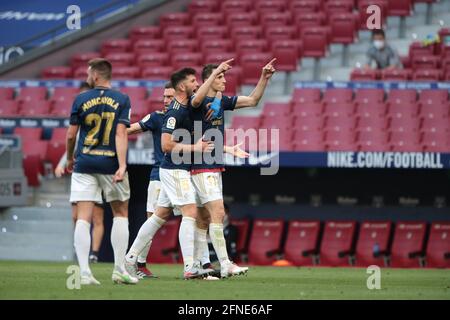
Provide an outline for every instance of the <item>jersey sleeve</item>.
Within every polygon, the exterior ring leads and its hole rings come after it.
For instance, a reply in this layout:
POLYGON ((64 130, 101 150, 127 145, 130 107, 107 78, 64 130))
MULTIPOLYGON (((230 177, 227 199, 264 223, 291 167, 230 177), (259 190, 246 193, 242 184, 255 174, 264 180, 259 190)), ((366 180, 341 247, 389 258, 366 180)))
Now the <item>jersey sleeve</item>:
POLYGON ((230 111, 234 110, 237 102, 237 98, 239 97, 235 96, 230 97, 228 96, 222 96, 222 106, 224 110, 226 110, 230 111))
POLYGON ((143 131, 153 131, 156 129, 155 118, 153 114, 153 113, 149 114, 148 114, 138 122, 143 131))
POLYGON ((164 133, 169 133, 171 134, 179 127, 182 120, 180 114, 178 111, 173 109, 168 111, 164 117, 164 119, 162 128, 161 132, 164 133))
POLYGON ((123 105, 119 106, 118 121, 118 123, 120 123, 124 124, 127 128, 130 127, 130 117, 131 109, 130 100, 128 96, 127 95, 123 105))
POLYGON ((72 107, 70 118, 70 125, 80 125, 81 123, 80 113, 81 105, 79 95, 74 101, 72 107))

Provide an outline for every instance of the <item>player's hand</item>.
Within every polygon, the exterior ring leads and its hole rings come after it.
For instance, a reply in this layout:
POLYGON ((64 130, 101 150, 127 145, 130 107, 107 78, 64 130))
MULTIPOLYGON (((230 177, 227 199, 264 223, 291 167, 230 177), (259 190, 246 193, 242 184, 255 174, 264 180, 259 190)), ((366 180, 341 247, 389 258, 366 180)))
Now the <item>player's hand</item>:
POLYGON ((68 173, 72 173, 73 172, 74 160, 72 159, 68 160, 67 161, 66 168, 68 173))
POLYGON ((211 103, 208 103, 206 106, 207 111, 205 116, 205 120, 209 121, 211 120, 214 113, 214 110, 210 109, 211 103))
POLYGON ((63 176, 65 172, 65 168, 61 166, 57 166, 55 169, 54 173, 57 178, 59 178, 63 176))
POLYGON ((194 145, 194 151, 197 152, 204 152, 202 153, 211 152, 214 148, 214 142, 210 141, 204 141, 202 136, 202 138, 194 145))
POLYGON ((240 143, 232 147, 232 155, 238 158, 247 158, 251 155, 250 154, 240 148, 243 142, 240 143))
POLYGON ((117 183, 123 181, 125 176, 126 171, 126 167, 119 167, 119 168, 114 175, 113 180, 114 183, 117 183))
POLYGON ((274 63, 274 62, 278 59, 274 58, 268 64, 264 66, 262 70, 262 74, 265 79, 270 79, 275 72, 276 70, 273 65, 274 63))
POLYGON ((229 64, 232 62, 233 62, 234 58, 227 60, 221 63, 214 71, 214 75, 217 76, 222 73, 227 71, 233 67, 229 64))

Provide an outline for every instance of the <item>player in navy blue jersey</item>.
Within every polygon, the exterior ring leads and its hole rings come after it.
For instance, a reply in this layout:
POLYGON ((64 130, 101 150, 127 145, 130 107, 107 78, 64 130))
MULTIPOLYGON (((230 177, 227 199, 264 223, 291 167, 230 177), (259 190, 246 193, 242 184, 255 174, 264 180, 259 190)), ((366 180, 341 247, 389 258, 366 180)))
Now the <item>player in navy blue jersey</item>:
POLYGON ((214 142, 215 146, 214 150, 218 156, 213 163, 207 163, 202 156, 200 163, 196 162, 192 165, 191 171, 192 175, 192 181, 201 203, 205 208, 200 210, 200 214, 204 215, 209 213, 211 217, 211 222, 209 225, 209 232, 211 240, 221 265, 221 277, 226 277, 230 275, 246 272, 249 268, 241 268, 230 262, 227 251, 223 234, 223 220, 225 215, 222 192, 222 179, 221 172, 225 170, 222 157, 224 145, 224 111, 230 111, 241 108, 257 106, 264 93, 266 87, 275 70, 273 64, 277 59, 272 59, 267 65, 262 68, 261 76, 253 92, 248 96, 222 96, 226 83, 225 72, 217 72, 219 69, 219 65, 208 64, 204 67, 202 73, 202 79, 205 83, 210 82, 206 97, 198 108, 193 108, 193 121, 201 123, 202 135, 206 141, 214 137, 214 142), (215 115, 213 118, 208 106, 212 106, 214 99, 220 99, 220 103, 214 111, 215 115), (217 132, 221 133, 218 138, 217 132), (208 133, 212 133, 210 138, 208 133), (203 212, 206 208, 207 212, 203 212), (211 78, 214 78, 211 83, 211 78))
MULTIPOLYGON (((160 192, 161 186, 159 174, 159 167, 164 155, 161 148, 161 131, 164 119, 164 116, 174 96, 174 90, 171 83, 169 82, 164 86, 163 101, 164 109, 155 111, 147 115, 140 121, 132 124, 127 130, 128 134, 134 134, 148 131, 152 132, 154 155, 155 162, 151 171, 150 180, 147 195, 147 218, 150 219, 156 209, 157 200, 160 192)), ((146 267, 146 262, 148 254, 152 241, 150 240, 143 250, 139 254, 137 260, 137 276, 140 278, 150 277, 155 277, 151 271, 146 267)))
POLYGON ((126 129, 130 124, 130 104, 129 97, 111 88, 112 65, 108 60, 99 58, 89 61, 88 76, 87 81, 93 89, 80 94, 75 98, 70 117, 70 124, 67 135, 67 170, 72 173, 70 202, 77 202, 77 220, 74 233, 74 244, 81 273, 81 284, 100 284, 94 277, 89 267, 90 235, 90 226, 95 202, 102 202, 101 194, 103 190, 105 201, 110 203, 114 216, 111 234, 111 241, 114 253, 115 264, 112 276, 113 282, 131 284, 137 283, 138 279, 128 274, 123 263, 129 239, 128 220, 128 202, 130 195, 128 176, 126 169, 126 156, 128 139, 126 129), (78 132, 80 132, 75 156, 74 154, 75 143, 78 132))

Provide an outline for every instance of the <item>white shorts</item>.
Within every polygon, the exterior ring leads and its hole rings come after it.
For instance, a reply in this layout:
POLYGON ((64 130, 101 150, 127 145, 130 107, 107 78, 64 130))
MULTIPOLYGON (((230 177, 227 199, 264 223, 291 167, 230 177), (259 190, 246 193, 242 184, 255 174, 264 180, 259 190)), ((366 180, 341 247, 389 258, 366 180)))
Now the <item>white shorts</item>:
POLYGON ((223 200, 222 177, 221 172, 203 172, 196 174, 192 175, 192 182, 202 205, 203 204, 213 201, 218 200, 223 200))
POLYGON ((157 203, 161 189, 161 182, 157 180, 151 180, 148 187, 147 200, 147 204, 146 208, 147 212, 154 213, 156 209, 157 203))
POLYGON ((106 202, 119 201, 127 201, 130 197, 130 190, 128 177, 128 173, 126 173, 123 181, 118 183, 113 183, 113 175, 97 174, 73 173, 71 179, 71 187, 70 202, 87 201, 102 202, 101 192, 103 191, 106 202))
POLYGON ((160 196, 158 199, 158 206, 168 207, 169 203, 172 207, 181 206, 191 204, 196 204, 196 196, 194 187, 191 180, 190 172, 186 170, 172 169, 166 169, 160 168, 161 191, 160 196))

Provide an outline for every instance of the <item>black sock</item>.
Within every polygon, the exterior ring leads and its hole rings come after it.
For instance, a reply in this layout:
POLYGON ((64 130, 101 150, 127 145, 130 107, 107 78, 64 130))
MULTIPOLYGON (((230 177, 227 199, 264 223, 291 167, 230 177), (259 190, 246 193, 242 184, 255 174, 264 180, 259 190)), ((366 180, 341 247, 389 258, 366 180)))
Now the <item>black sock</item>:
POLYGON ((139 268, 146 267, 146 263, 137 262, 139 263, 137 263, 138 267, 139 268))

